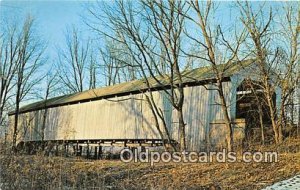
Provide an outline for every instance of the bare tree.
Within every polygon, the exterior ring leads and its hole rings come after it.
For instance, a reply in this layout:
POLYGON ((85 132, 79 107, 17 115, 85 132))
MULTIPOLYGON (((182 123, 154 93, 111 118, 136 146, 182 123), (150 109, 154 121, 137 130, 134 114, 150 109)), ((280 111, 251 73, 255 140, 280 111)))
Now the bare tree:
POLYGON ((287 120, 286 115, 289 114, 291 118, 289 123, 294 124, 295 108, 297 101, 297 87, 299 91, 300 74, 299 57, 300 50, 299 46, 300 40, 299 41, 300 33, 300 3, 292 4, 294 3, 285 3, 283 13, 284 11, 285 16, 280 22, 281 27, 280 28, 279 37, 282 37, 285 43, 281 46, 282 50, 283 58, 281 59, 282 63, 278 77, 278 81, 281 88, 281 103, 279 121, 279 125, 287 125, 287 120), (287 107, 291 107, 290 111, 286 111, 287 107))
POLYGON ((85 44, 84 41, 80 35, 77 29, 73 27, 68 33, 66 37, 66 48, 58 51, 58 64, 57 66, 58 76, 61 80, 62 85, 63 93, 68 93, 81 92, 85 90, 95 88, 96 86, 96 82, 97 76, 96 78, 97 71, 95 54, 93 56, 92 45, 91 40, 87 40, 85 44))
POLYGON ((89 89, 95 89, 97 86, 97 75, 98 77, 97 72, 98 69, 97 64, 97 59, 95 55, 93 54, 95 54, 92 50, 89 56, 89 64, 88 68, 89 72, 89 89))
POLYGON ((266 12, 263 5, 255 12, 248 2, 238 3, 241 13, 241 20, 246 29, 249 34, 249 40, 247 45, 250 50, 249 54, 256 59, 258 66, 259 73, 258 76, 258 83, 264 91, 265 100, 268 106, 272 126, 274 134, 275 143, 281 143, 283 139, 282 129, 284 121, 284 110, 286 102, 295 88, 295 85, 286 85, 289 84, 295 84, 295 80, 299 80, 293 75, 293 71, 297 65, 299 60, 298 59, 299 50, 298 46, 299 42, 299 7, 296 19, 294 21, 291 13, 291 9, 287 9, 284 21, 282 23, 282 29, 277 31, 273 28, 277 24, 274 20, 274 16, 271 6, 268 12, 268 19, 264 20, 266 12), (277 86, 281 88, 281 99, 278 105, 273 101, 277 86), (282 35, 285 36, 284 40, 286 40, 289 45, 284 50, 282 45, 281 47, 282 35))
POLYGON ((185 124, 183 116, 184 93, 183 88, 182 64, 180 58, 180 49, 184 25, 184 17, 176 10, 186 11, 185 3, 177 1, 141 1, 135 4, 128 1, 117 1, 114 6, 106 7, 103 17, 98 15, 96 9, 90 9, 91 14, 102 23, 105 28, 115 31, 111 33, 98 29, 95 25, 87 23, 87 24, 102 35, 112 39, 116 42, 122 44, 123 52, 126 52, 132 60, 127 66, 139 67, 139 75, 143 78, 148 89, 147 99, 153 114, 156 119, 156 127, 160 130, 165 134, 161 138, 170 140, 170 136, 166 125, 164 113, 159 107, 153 96, 152 89, 157 87, 162 88, 163 92, 177 113, 180 138, 181 151, 186 149, 185 130, 185 124), (108 18, 105 22, 102 18, 108 18), (156 46, 160 43, 160 47, 156 46))
POLYGON ((0 82, 0 122, 1 130, 7 130, 1 128, 5 126, 5 111, 6 113, 10 109, 12 105, 8 102, 13 98, 13 89, 15 85, 14 76, 16 73, 17 69, 18 53, 20 45, 20 39, 17 32, 17 26, 15 25, 7 25, 9 26, 0 38, 0 82))
POLYGON ((125 52, 126 48, 122 47, 122 44, 118 43, 111 39, 106 39, 105 47, 100 49, 101 56, 102 60, 102 64, 100 66, 102 71, 102 75, 104 75, 106 82, 105 86, 108 86, 123 82, 126 82, 134 80, 138 77, 137 67, 127 64, 131 62, 132 62, 131 57, 130 57, 128 52, 125 52))
POLYGON ((17 52, 17 59, 16 84, 15 88, 16 92, 15 97, 15 115, 14 119, 13 140, 13 146, 14 150, 16 147, 18 132, 18 123, 20 107, 20 103, 29 95, 30 95, 32 91, 34 86, 38 83, 36 72, 38 68, 42 65, 43 61, 42 56, 44 48, 36 39, 38 37, 33 35, 33 20, 30 16, 25 19, 21 32, 19 36, 20 40, 19 46, 17 52))
POLYGON ((44 102, 43 116, 42 119, 42 129, 40 133, 41 133, 41 140, 44 141, 45 137, 45 133, 46 123, 48 111, 48 107, 47 102, 48 104, 48 99, 54 96, 58 89, 58 84, 59 80, 57 80, 57 73, 53 74, 49 72, 48 72, 46 76, 46 89, 44 94, 42 98, 44 102))
POLYGON ((192 10, 196 13, 194 14, 185 14, 184 16, 196 26, 196 31, 200 31, 201 36, 195 36, 193 33, 186 31, 185 32, 191 41, 194 42, 199 50, 197 54, 190 52, 185 52, 186 55, 193 57, 211 66, 214 76, 216 80, 213 88, 207 90, 216 90, 220 101, 217 103, 221 106, 222 112, 224 117, 225 125, 228 131, 226 136, 227 148, 228 151, 232 151, 233 143, 233 127, 231 122, 230 115, 228 108, 230 106, 226 99, 225 89, 223 83, 226 72, 230 66, 231 63, 239 60, 238 55, 240 47, 245 37, 244 31, 236 32, 238 31, 229 31, 233 33, 230 35, 234 37, 229 40, 226 37, 220 24, 215 26, 210 21, 214 15, 215 11, 214 8, 216 4, 210 1, 200 3, 196 0, 190 2, 192 10))

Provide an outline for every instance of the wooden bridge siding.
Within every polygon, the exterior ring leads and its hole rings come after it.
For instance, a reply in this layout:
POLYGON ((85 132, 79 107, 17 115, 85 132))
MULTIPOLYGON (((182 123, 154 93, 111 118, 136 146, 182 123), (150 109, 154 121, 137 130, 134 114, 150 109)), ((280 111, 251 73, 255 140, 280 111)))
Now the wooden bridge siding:
POLYGON ((184 117, 187 124, 186 127, 186 133, 187 145, 190 149, 194 150, 199 148, 202 145, 206 143, 204 143, 205 137, 205 132, 207 128, 207 123, 206 123, 209 118, 208 109, 209 111, 209 96, 211 92, 207 90, 203 87, 202 86, 199 86, 195 87, 185 88, 185 97, 186 103, 184 107, 184 117))
MULTIPOLYGON (((62 139, 109 139, 128 138, 133 139, 160 138, 154 125, 154 120, 151 111, 148 106, 146 101, 140 100, 146 97, 142 94, 137 94, 120 97, 116 97, 109 100, 101 100, 53 108, 49 108, 47 116, 45 134, 45 140, 62 139), (129 100, 119 101, 123 99, 129 100)), ((185 87, 185 93, 184 116, 186 124, 187 140, 189 150, 199 150, 205 142, 209 127, 210 122, 223 118, 221 108, 217 103, 219 102, 218 98, 217 91, 213 90, 208 90, 202 86, 185 87)), ((41 131, 43 110, 25 113, 20 115, 20 121, 19 126, 23 126, 20 130, 19 137, 23 139, 24 125, 28 124, 30 118, 35 117, 32 121, 25 137, 26 140, 40 140, 40 135, 36 132, 41 131)), ((178 140, 178 122, 176 118, 176 112, 172 107, 162 92, 154 92, 154 96, 159 105, 164 110, 173 140, 178 140)), ((224 84, 225 91, 228 92, 227 101, 230 102, 231 94, 231 83, 228 82, 224 84)), ((207 88, 213 87, 210 84, 207 88)))
MULTIPOLYGON (((216 88, 212 85, 206 85, 206 87, 202 86, 198 86, 190 87, 185 88, 185 104, 183 109, 186 126, 186 133, 187 145, 190 150, 195 150, 197 151, 204 148, 205 145, 208 140, 208 135, 211 122, 215 120, 219 120, 224 118, 221 108, 220 104, 219 96, 216 90, 206 90, 216 88)), ((227 82, 222 85, 224 85, 224 91, 226 95, 226 101, 229 106, 232 97, 231 82, 227 82)), ((178 129, 178 124, 176 120, 176 114, 173 110, 173 128, 178 129)), ((177 140, 179 135, 178 130, 173 132, 173 137, 177 140)), ((230 110, 230 106, 228 109, 230 110)))
MULTIPOLYGON (((135 100, 131 99, 123 101, 120 100, 130 98, 130 96, 126 96, 124 97, 118 97, 111 99, 113 101, 106 100, 102 100, 79 104, 49 109, 57 109, 56 113, 58 113, 55 118, 58 120, 58 129, 55 133, 57 138, 61 139, 70 138, 81 139, 106 138, 104 139, 111 138, 158 138, 156 134, 156 130, 151 128, 152 117, 147 117, 151 115, 145 102, 143 102, 144 106, 142 109, 141 106, 141 100, 135 100), (144 116, 142 119, 141 108, 144 116), (64 135, 68 133, 68 136, 64 135)), ((141 95, 132 95, 131 98, 140 99, 141 95)), ((51 115, 49 119, 51 122, 51 115)), ((50 128, 50 125, 46 126, 50 128)))

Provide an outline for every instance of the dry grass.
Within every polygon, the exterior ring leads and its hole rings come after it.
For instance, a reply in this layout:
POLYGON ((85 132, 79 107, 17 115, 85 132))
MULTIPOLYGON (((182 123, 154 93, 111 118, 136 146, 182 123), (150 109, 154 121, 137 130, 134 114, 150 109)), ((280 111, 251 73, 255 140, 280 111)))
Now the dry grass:
POLYGON ((287 144, 280 147, 264 147, 264 149, 272 149, 293 150, 289 153, 281 153, 279 156, 279 162, 275 163, 195 163, 158 163, 152 167, 146 163, 123 163, 117 160, 107 160, 89 161, 81 159, 74 159, 58 157, 28 156, 1 156, 0 162, 1 166, 1 182, 5 184, 1 189, 258 189, 300 173, 300 153, 295 153, 294 149, 299 150, 299 140, 287 144))

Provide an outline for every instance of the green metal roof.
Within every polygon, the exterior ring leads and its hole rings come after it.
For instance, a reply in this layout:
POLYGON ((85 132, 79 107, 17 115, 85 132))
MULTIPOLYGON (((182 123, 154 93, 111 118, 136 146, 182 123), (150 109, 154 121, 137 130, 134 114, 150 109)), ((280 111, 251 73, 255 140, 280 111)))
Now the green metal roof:
MULTIPOLYGON (((47 100, 37 102, 24 106, 20 108, 20 113, 22 113, 51 107, 55 107, 82 102, 84 102, 106 98, 116 96, 127 95, 127 94, 139 92, 147 90, 148 88, 145 82, 145 79, 136 80, 122 83, 111 86, 103 87, 99 88, 76 93, 52 98, 47 100)), ((183 80, 184 84, 190 84, 192 83, 197 84, 204 81, 211 80, 215 79, 215 75, 213 70, 211 66, 208 66, 182 72, 183 80)), ((224 64, 218 65, 218 69, 224 71, 223 77, 229 77, 236 73, 242 69, 255 62, 252 60, 247 60, 242 62, 236 62, 229 64, 224 64)), ((168 87, 167 76, 165 77, 160 77, 160 84, 152 78, 148 79, 152 89, 156 90, 162 87, 161 83, 162 84, 168 87)), ((9 113, 9 115, 13 115, 14 111, 9 113)))

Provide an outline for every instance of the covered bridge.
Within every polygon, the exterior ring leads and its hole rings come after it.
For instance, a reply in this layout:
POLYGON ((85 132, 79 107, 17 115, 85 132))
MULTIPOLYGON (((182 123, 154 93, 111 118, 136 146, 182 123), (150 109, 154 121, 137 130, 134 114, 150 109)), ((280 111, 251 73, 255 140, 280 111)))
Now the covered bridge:
MULTIPOLYGON (((53 98, 45 101, 41 101, 22 107, 20 111, 18 129, 18 142, 37 142, 41 141, 43 136, 45 141, 64 141, 86 143, 142 143, 159 144, 161 139, 154 125, 153 116, 145 100, 145 95, 148 89, 143 80, 137 80, 114 85, 63 96, 53 98), (42 123, 45 110, 47 110, 45 128, 44 133, 42 130, 42 123)), ((212 90, 214 87, 214 73, 211 67, 204 67, 184 72, 185 95, 184 106, 184 119, 186 123, 186 132, 187 146, 189 150, 202 150, 208 143, 214 145, 223 143, 224 139, 225 131, 222 125, 223 115, 219 104, 217 90, 212 90)), ((239 63, 233 63, 229 65, 222 65, 227 68, 224 72, 224 89, 231 120, 235 126, 235 133, 240 135, 236 138, 243 138, 245 126, 245 120, 237 111, 241 112, 241 108, 236 98, 242 94, 244 90, 240 87, 244 79, 252 76, 248 75, 252 73, 251 69, 255 69, 253 61, 249 60, 239 63)), ((174 141, 179 141, 178 125, 176 117, 176 113, 159 85, 152 80, 152 90, 158 105, 163 111, 171 136, 174 141)), ((9 113, 11 124, 13 123, 15 112, 9 113)))

